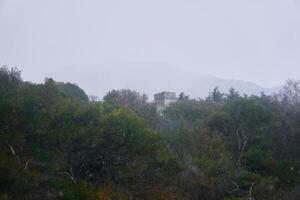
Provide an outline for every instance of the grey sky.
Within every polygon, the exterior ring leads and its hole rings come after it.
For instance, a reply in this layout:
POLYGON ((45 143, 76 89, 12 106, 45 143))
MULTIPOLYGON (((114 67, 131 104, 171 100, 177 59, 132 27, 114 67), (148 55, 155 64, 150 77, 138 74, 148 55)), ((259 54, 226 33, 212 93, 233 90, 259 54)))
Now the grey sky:
POLYGON ((118 0, 0 0, 0 65, 18 66, 23 72, 25 78, 34 81, 40 81, 48 73, 73 65, 100 64, 112 61, 155 61, 168 63, 178 68, 211 74, 219 77, 249 80, 268 87, 279 85, 287 78, 300 79, 300 0, 118 0))

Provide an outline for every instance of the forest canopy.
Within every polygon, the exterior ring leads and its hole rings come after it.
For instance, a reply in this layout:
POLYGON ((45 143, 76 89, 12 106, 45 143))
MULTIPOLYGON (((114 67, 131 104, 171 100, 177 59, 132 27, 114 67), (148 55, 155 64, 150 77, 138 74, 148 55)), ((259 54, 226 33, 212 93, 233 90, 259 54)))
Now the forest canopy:
POLYGON ((91 99, 77 84, 58 82, 50 78, 45 79, 44 83, 39 84, 23 81, 19 69, 2 66, 0 72, 0 199, 50 199, 80 200, 147 199, 151 200, 214 199, 234 200, 243 199, 272 199, 293 200, 300 199, 300 81, 290 80, 286 82, 280 93, 268 96, 263 93, 259 96, 242 95, 232 88, 228 93, 222 93, 216 88, 204 99, 190 99, 188 95, 180 94, 178 101, 172 104, 161 113, 157 113, 154 102, 149 102, 146 95, 127 89, 109 91, 102 101, 91 99))

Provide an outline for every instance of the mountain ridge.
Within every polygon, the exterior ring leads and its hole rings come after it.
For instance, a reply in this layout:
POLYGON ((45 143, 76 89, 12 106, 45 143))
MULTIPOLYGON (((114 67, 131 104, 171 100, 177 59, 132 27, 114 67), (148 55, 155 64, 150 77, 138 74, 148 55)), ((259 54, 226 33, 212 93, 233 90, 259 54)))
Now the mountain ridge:
POLYGON ((261 91, 267 94, 271 94, 279 91, 278 87, 270 88, 265 88, 253 82, 233 79, 225 79, 216 77, 212 75, 182 70, 174 67, 166 63, 156 62, 111 62, 106 64, 94 65, 85 65, 69 67, 49 74, 47 76, 59 81, 69 82, 78 84, 81 87, 90 95, 94 95, 101 98, 109 91, 113 89, 131 89, 148 95, 150 99, 153 99, 153 95, 161 91, 172 91, 178 93, 183 92, 193 98, 204 98, 208 96, 210 91, 217 87, 219 88, 221 92, 228 92, 229 88, 234 88, 242 94, 255 95, 260 95, 261 91))

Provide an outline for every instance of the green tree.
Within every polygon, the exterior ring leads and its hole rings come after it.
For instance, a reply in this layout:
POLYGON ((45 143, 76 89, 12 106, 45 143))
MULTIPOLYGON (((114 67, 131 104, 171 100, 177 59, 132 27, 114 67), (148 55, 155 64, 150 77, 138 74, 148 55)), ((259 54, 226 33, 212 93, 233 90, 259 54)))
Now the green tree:
POLYGON ((244 152, 248 149, 249 145, 259 141, 256 139, 263 139, 266 134, 271 122, 271 113, 268 109, 256 102, 252 100, 244 99, 240 99, 229 103, 224 106, 224 111, 227 112, 233 121, 233 125, 234 129, 232 134, 234 135, 237 145, 236 154, 235 153, 237 163, 240 168, 242 164, 242 159, 244 152))
POLYGON ((208 98, 206 100, 209 102, 216 104, 222 104, 224 102, 224 98, 225 94, 220 92, 218 87, 215 87, 211 93, 210 91, 208 98))
POLYGON ((86 94, 83 89, 74 84, 69 83, 65 83, 57 82, 56 84, 59 91, 64 95, 68 97, 72 98, 72 99, 82 103, 87 103, 89 100, 88 96, 86 94))

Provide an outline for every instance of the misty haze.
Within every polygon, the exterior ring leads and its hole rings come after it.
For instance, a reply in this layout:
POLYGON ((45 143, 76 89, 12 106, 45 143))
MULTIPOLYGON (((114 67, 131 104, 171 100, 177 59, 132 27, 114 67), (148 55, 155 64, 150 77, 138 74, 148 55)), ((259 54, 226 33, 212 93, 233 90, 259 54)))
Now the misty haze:
POLYGON ((0 200, 32 200, 37 199, 86 200, 253 200, 300 200, 300 0, 210 0, 85 0, 0 0, 0 200))

